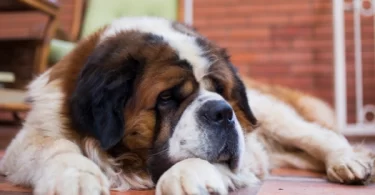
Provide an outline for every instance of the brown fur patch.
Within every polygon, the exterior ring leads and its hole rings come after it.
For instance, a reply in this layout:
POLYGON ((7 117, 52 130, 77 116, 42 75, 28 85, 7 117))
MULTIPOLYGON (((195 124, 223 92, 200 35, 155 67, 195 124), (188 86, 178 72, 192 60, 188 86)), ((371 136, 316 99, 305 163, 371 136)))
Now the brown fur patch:
POLYGON ((155 112, 154 108, 159 94, 163 91, 176 85, 184 80, 192 77, 192 73, 177 66, 173 66, 173 62, 169 61, 170 62, 160 63, 150 65, 146 68, 141 80, 136 83, 137 87, 132 98, 128 102, 125 113, 126 123, 126 131, 133 132, 125 135, 126 143, 130 148, 150 148, 152 145, 152 140, 154 136, 155 118, 155 112))

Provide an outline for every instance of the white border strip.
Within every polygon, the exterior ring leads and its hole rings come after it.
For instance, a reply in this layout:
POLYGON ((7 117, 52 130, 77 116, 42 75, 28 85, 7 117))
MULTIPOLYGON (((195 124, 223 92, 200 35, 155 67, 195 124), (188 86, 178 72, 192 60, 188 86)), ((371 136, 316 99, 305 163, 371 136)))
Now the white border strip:
POLYGON ((189 25, 193 25, 193 0, 184 0, 184 22, 189 25))
POLYGON ((346 95, 346 78, 345 55, 345 41, 344 18, 344 0, 333 0, 332 12, 333 10, 333 24, 334 56, 334 80, 335 102, 335 107, 337 122, 337 128, 341 130, 345 129, 347 121, 347 117, 346 102, 347 102, 346 95))
POLYGON ((344 129, 340 132, 346 136, 375 136, 375 130, 374 132, 375 126, 374 124, 348 124, 345 129, 344 129))
POLYGON ((361 16, 362 0, 355 0, 353 1, 354 9, 353 17, 354 39, 355 63, 355 81, 356 113, 356 123, 362 124, 364 123, 364 119, 365 117, 363 111, 363 85, 362 78, 363 80, 362 69, 362 54, 361 27, 361 16))

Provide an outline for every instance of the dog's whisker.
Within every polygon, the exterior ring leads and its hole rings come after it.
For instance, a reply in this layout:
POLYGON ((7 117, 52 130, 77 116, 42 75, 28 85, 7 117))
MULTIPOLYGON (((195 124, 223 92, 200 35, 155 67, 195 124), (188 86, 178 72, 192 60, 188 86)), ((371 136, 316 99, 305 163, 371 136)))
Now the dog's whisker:
POLYGON ((160 151, 152 154, 149 155, 151 156, 155 156, 163 153, 168 151, 168 148, 165 149, 160 151))

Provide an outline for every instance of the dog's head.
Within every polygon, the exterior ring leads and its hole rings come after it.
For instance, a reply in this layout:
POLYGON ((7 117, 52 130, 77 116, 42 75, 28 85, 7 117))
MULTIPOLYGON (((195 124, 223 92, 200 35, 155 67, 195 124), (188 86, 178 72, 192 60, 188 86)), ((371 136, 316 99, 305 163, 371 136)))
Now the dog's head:
POLYGON ((70 56, 71 60, 79 59, 86 55, 83 66, 78 62, 70 64, 71 68, 80 71, 71 71, 71 75, 77 74, 72 80, 73 86, 68 94, 68 107, 73 128, 83 135, 91 136, 99 141, 103 150, 109 150, 118 144, 123 145, 129 151, 148 150, 147 167, 155 182, 162 173, 175 163, 184 159, 195 157, 205 159, 211 162, 224 162, 232 169, 236 169, 241 160, 244 143, 243 131, 249 131, 257 122, 249 107, 244 85, 240 79, 224 50, 220 48, 190 28, 182 24, 158 18, 125 18, 115 22, 87 40, 83 41, 70 56), (86 50, 90 54, 81 54, 86 50))

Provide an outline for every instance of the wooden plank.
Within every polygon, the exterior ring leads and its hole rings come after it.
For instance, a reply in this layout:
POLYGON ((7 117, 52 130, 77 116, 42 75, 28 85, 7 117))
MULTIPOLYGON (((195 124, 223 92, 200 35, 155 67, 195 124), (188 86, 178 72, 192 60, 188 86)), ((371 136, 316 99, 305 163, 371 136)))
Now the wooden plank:
POLYGON ((184 0, 178 0, 178 6, 177 21, 181 22, 183 23, 185 19, 184 16, 185 13, 184 0))
POLYGON ((59 21, 60 25, 59 27, 62 31, 64 34, 64 36, 59 38, 61 39, 71 41, 77 41, 79 38, 81 28, 81 24, 83 19, 83 13, 85 4, 85 0, 60 0, 59 3, 60 8, 59 13, 59 21))
POLYGON ((58 9, 59 7, 54 2, 50 1, 31 0, 19 0, 19 1, 24 3, 32 7, 33 8, 37 9, 53 17, 56 17, 57 15, 58 9))
POLYGON ((8 83, 11 83, 15 81, 15 77, 13 73, 9 72, 0 72, 0 84, 1 82, 6 83, 4 82, 8 83))
POLYGON ((71 32, 71 39, 76 41, 78 38, 80 34, 81 29, 81 25, 83 16, 84 6, 85 1, 83 0, 74 0, 74 17, 72 21, 71 32))
POLYGON ((48 17, 42 14, 35 12, 23 12, 19 13, 9 12, 0 13, 0 40, 4 40, 35 39, 39 40, 43 38, 43 34, 46 27, 48 21, 48 17))
POLYGON ((0 110, 11 111, 27 111, 30 109, 30 105, 26 103, 25 98, 26 100, 26 93, 25 91, 17 90, 4 89, 0 89, 0 110))

